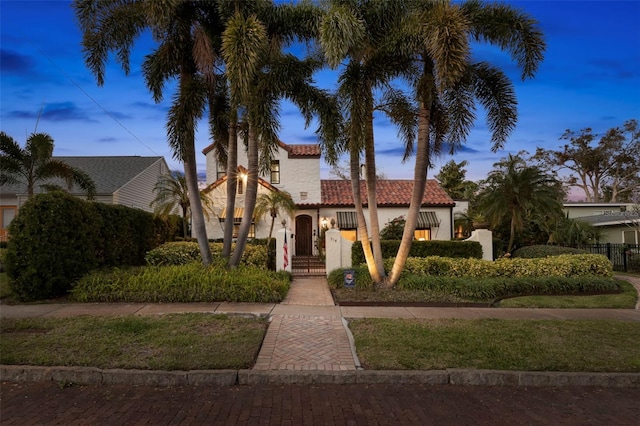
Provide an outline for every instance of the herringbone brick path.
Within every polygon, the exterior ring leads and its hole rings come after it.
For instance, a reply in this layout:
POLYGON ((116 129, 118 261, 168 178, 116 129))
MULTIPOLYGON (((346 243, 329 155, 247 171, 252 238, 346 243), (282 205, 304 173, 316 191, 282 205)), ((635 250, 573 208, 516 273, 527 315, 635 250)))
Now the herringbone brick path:
MULTIPOLYGON (((304 309, 305 313, 273 315, 254 369, 265 370, 355 370, 356 367, 348 333, 338 310, 335 310, 335 315, 318 314, 318 315, 309 314, 309 309, 304 309)), ((332 306, 333 302, 326 280, 321 278, 294 280, 288 294, 283 303, 295 310, 295 306, 332 306)))

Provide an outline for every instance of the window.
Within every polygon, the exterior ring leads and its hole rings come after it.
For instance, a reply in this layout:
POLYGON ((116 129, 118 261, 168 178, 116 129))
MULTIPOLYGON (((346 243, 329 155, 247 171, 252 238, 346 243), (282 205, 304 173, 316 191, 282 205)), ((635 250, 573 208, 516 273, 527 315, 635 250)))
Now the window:
POLYGON ((351 229, 347 230, 340 230, 341 237, 345 239, 353 242, 357 241, 357 230, 355 229, 351 229))
POLYGON ((217 179, 220 179, 226 175, 226 172, 223 170, 219 170, 217 173, 217 179))
POLYGON ((271 173, 270 180, 272 184, 280 184, 280 165, 279 160, 272 160, 271 163, 271 173))
POLYGON ((623 243, 628 244, 640 244, 640 231, 628 230, 630 231, 623 231, 623 243))
POLYGON ((416 229, 414 232, 414 240, 425 241, 431 240, 431 230, 429 229, 416 229))
POLYGON ((243 195, 244 187, 244 178, 241 176, 239 176, 237 180, 237 195, 243 195))
POLYGON ((8 236, 7 229, 9 225, 15 216, 16 211, 16 207, 11 206, 9 207, 0 207, 0 226, 0 241, 6 241, 8 236))
MULTIPOLYGON (((255 238, 255 224, 252 223, 249 231, 248 238, 255 238)), ((234 224, 233 231, 233 238, 237 238, 238 237, 240 224, 234 224)))

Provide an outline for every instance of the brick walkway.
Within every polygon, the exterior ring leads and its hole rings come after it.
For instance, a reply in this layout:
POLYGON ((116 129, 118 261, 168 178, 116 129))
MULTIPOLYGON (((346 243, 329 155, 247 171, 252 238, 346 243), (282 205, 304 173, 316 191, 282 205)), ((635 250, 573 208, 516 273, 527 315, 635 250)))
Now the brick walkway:
POLYGON ((335 307, 325 278, 307 278, 294 280, 286 299, 272 311, 271 321, 254 369, 259 370, 328 370, 339 371, 356 369, 356 364, 351 346, 347 329, 343 321, 339 309, 335 307))

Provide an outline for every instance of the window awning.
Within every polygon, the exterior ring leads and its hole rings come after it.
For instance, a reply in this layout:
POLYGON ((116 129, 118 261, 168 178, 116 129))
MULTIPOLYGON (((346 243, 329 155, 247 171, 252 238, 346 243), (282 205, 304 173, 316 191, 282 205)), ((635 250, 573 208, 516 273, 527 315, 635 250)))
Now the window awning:
MULTIPOLYGON (((244 209, 242 208, 235 208, 234 211, 234 223, 239 224, 241 221, 244 213, 244 209)), ((219 218, 220 222, 224 222, 226 218, 226 208, 224 208, 221 212, 219 218)))
POLYGON ((430 229, 435 227, 439 227, 440 222, 437 217, 435 212, 419 212, 416 229, 420 230, 421 229, 430 229))
POLYGON ((340 229, 357 229, 358 225, 356 212, 337 212, 337 227, 340 229))

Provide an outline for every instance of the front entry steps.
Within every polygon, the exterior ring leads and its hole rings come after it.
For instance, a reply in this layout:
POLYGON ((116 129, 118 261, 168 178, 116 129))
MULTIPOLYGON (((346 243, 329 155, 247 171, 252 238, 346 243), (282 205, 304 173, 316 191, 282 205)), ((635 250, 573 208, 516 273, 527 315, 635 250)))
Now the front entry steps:
POLYGON ((326 276, 326 272, 324 260, 317 256, 292 256, 292 276, 326 276))

